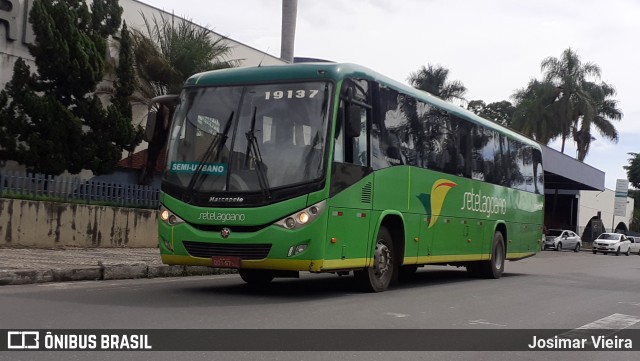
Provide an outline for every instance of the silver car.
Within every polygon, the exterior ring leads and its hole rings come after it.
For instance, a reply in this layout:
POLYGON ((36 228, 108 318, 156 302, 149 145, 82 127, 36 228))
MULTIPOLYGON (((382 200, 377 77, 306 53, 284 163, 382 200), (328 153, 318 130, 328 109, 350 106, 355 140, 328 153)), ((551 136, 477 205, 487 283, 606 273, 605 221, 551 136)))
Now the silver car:
POLYGON ((582 241, 580 237, 572 231, 568 230, 562 230, 552 229, 547 231, 544 242, 543 247, 544 250, 549 249, 554 249, 558 251, 565 249, 574 250, 572 251, 578 252, 582 246, 582 241))

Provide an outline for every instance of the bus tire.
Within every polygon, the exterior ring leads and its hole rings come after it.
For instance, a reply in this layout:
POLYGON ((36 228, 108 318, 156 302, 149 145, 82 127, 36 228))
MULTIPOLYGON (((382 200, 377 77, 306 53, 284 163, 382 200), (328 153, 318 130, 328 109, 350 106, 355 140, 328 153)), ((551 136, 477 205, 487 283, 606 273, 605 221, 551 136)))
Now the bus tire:
POLYGON ((239 269, 238 271, 242 280, 249 284, 254 285, 264 285, 269 284, 273 280, 275 276, 273 272, 266 270, 244 269, 239 269))
POLYGON ((375 248, 373 263, 373 267, 369 267, 362 270, 358 270, 354 271, 354 277, 357 284, 366 292, 382 292, 386 290, 395 278, 397 279, 398 266, 395 257, 393 241, 391 234, 386 227, 381 226, 377 234, 375 248))
POLYGON ((399 270, 398 277, 400 281, 403 281, 412 279, 415 275, 417 271, 418 267, 417 265, 406 265, 399 268, 399 270))
POLYGON ((499 231, 495 231, 492 247, 491 259, 486 261, 482 261, 477 264, 477 273, 481 278, 492 279, 497 279, 501 277, 504 270, 504 265, 506 257, 503 234, 499 231))

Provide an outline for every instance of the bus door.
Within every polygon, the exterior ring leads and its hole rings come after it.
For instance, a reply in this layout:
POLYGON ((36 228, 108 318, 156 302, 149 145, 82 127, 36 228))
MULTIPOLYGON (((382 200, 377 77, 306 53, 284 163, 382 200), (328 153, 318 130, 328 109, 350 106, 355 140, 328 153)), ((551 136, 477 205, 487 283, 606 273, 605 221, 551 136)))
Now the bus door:
POLYGON ((369 134, 371 111, 368 82, 363 80, 346 80, 343 84, 338 118, 334 135, 334 151, 331 175, 328 230, 327 234, 328 240, 325 249, 325 269, 334 269, 364 267, 368 256, 370 235, 369 224, 371 219, 373 179, 370 163, 370 155, 369 134))

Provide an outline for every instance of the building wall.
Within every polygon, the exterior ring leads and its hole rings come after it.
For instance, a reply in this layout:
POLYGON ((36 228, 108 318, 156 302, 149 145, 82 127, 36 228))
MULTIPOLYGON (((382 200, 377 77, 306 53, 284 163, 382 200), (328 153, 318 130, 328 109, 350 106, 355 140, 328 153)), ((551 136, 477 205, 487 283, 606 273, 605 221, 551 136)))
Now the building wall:
POLYGON ((627 207, 625 216, 613 216, 615 197, 615 191, 606 188, 604 191, 581 191, 579 195, 580 199, 579 218, 579 225, 583 231, 591 219, 596 216, 600 212, 602 221, 607 231, 611 231, 615 229, 620 222, 624 223, 628 229, 633 214, 634 204, 634 199, 627 196, 627 207))

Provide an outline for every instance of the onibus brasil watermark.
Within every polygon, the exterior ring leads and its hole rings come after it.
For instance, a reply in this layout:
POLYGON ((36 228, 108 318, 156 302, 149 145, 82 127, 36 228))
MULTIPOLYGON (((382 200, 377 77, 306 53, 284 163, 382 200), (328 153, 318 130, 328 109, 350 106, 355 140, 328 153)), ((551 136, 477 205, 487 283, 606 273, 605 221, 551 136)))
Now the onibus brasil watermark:
POLYGON ((149 336, 146 334, 127 334, 119 333, 115 334, 107 333, 86 333, 82 332, 64 333, 46 331, 7 331, 7 349, 10 350, 116 350, 152 350, 152 346, 149 343, 149 336))

